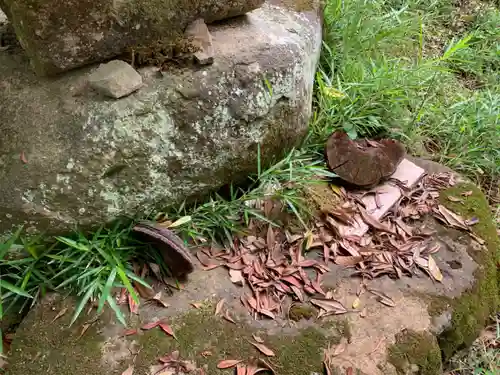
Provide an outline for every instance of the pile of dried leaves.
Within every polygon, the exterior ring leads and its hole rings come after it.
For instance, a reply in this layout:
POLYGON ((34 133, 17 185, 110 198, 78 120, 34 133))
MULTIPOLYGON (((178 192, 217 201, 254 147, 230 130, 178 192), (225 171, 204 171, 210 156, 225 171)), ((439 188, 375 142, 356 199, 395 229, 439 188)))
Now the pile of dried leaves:
MULTIPOLYGON (((443 276, 433 257, 440 247, 432 238, 433 232, 415 225, 424 215, 430 214, 448 226, 467 231, 478 241, 483 241, 470 233, 470 228, 477 220, 466 221, 439 203, 439 191, 455 184, 452 174, 443 173, 434 175, 427 175, 414 187, 409 189, 399 182, 395 181, 402 194, 401 198, 380 222, 365 209, 362 199, 365 194, 375 194, 375 201, 379 193, 376 188, 369 191, 350 191, 340 188, 341 204, 331 212, 324 212, 316 221, 313 229, 305 233, 290 233, 286 230, 269 227, 265 236, 251 235, 236 240, 230 249, 202 248, 196 254, 206 271, 221 266, 229 268, 229 275, 233 283, 248 286, 251 293, 242 296, 241 301, 255 318, 264 316, 273 319, 281 312, 284 299, 290 296, 297 301, 304 301, 307 296, 311 303, 320 308, 320 316, 346 313, 348 309, 322 289, 322 275, 329 270, 328 265, 330 261, 343 266, 355 268, 355 274, 370 279, 383 275, 396 278, 419 275, 423 271, 436 281, 441 281, 443 276), (356 218, 361 218, 371 229, 363 236, 347 235, 345 228, 354 223, 356 218), (322 250, 322 259, 305 259, 303 252, 317 248, 322 250)), ((382 300, 386 300, 385 296, 379 296, 382 300)), ((387 305, 392 303, 387 299, 387 305)))

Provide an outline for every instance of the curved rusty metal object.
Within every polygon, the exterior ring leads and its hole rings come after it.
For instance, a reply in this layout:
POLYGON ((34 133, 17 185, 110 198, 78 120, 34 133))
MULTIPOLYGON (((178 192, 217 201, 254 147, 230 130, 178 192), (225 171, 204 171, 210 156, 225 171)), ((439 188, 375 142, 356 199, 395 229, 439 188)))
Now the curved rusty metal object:
POLYGON ((194 271, 194 259, 190 252, 183 242, 175 233, 168 229, 159 225, 158 223, 148 221, 144 221, 137 224, 133 227, 133 231, 142 235, 148 242, 152 242, 159 251, 174 277, 182 277, 194 271))

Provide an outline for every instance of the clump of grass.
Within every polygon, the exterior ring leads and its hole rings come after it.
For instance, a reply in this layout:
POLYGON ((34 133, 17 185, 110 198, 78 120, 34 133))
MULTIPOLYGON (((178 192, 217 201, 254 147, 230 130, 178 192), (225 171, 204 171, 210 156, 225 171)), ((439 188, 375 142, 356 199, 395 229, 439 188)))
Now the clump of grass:
POLYGON ((0 288, 0 314, 3 306, 7 312, 15 308, 23 310, 49 291, 75 294, 81 297, 71 321, 71 325, 83 311, 89 302, 96 302, 98 315, 107 304, 115 313, 117 318, 122 324, 126 325, 123 313, 117 305, 112 292, 118 288, 126 288, 133 299, 138 303, 138 297, 132 284, 137 283, 149 288, 147 283, 134 273, 132 262, 141 258, 145 261, 151 261, 158 264, 165 271, 166 266, 160 257, 145 244, 133 239, 130 225, 118 223, 112 227, 104 227, 88 235, 79 232, 73 237, 56 237, 52 243, 36 239, 17 245, 23 251, 13 256, 9 254, 20 232, 0 247, 0 271, 1 275, 0 288))

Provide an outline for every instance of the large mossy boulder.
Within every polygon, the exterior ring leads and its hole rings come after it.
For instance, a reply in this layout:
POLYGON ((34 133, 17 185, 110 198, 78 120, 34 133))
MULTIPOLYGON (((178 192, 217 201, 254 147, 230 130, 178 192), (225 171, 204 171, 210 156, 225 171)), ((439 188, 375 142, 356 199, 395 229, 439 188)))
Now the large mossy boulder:
POLYGON ((170 66, 167 71, 159 72, 157 67, 140 69, 144 87, 130 96, 117 100, 107 99, 85 86, 88 75, 95 67, 70 72, 58 78, 45 79, 34 76, 23 53, 0 53, 0 181, 0 236, 21 225, 32 232, 42 231, 61 232, 80 226, 99 225, 121 216, 132 216, 179 203, 185 199, 201 196, 230 182, 241 179, 256 171, 259 145, 263 165, 281 155, 302 140, 306 132, 311 114, 313 85, 321 44, 321 21, 317 7, 299 14, 287 6, 266 5, 242 18, 237 18, 210 28, 213 37, 216 56, 214 64, 208 67, 184 66, 170 66))
POLYGON ((19 40, 29 57, 36 72, 42 75, 51 75, 91 63, 103 61, 125 52, 127 48, 140 44, 145 45, 161 40, 174 42, 181 36, 188 25, 200 17, 208 23, 244 14, 261 6, 264 0, 234 0, 230 1, 218 0, 180 0, 176 1, 148 0, 119 1, 109 0, 1 0, 0 6, 8 16, 14 27, 19 40))

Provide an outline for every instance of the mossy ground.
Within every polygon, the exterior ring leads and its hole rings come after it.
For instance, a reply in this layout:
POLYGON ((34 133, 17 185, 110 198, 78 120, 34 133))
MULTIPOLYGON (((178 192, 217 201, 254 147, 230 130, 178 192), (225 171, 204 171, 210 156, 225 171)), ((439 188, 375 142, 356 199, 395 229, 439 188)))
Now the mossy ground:
POLYGON ((476 283, 473 288, 452 302, 453 312, 451 327, 441 334, 439 338, 439 343, 445 360, 450 358, 455 352, 471 345, 480 332, 486 325, 490 316, 498 310, 500 303, 499 274, 497 268, 497 263, 500 258, 500 244, 489 206, 485 196, 475 185, 468 183, 463 183, 447 190, 441 194, 442 204, 467 219, 476 217, 480 220, 473 228, 473 232, 485 241, 485 251, 479 251, 471 250, 469 255, 480 265, 476 273, 476 283), (447 196, 454 196, 462 199, 463 203, 450 201, 447 196), (471 196, 465 197, 461 196, 466 192, 472 192, 471 196))
POLYGON ((395 366, 399 373, 403 374, 410 373, 412 364, 418 366, 418 375, 442 375, 442 365, 440 348, 435 337, 431 334, 425 332, 421 333, 413 331, 406 330, 399 333, 396 337, 396 343, 389 348, 389 361, 395 366))
POLYGON ((160 330, 152 330, 140 338, 140 352, 136 360, 138 375, 147 374, 150 366, 156 363, 157 358, 178 349, 182 357, 196 361, 198 367, 207 366, 209 374, 228 374, 233 372, 226 370, 218 370, 216 366, 219 361, 225 359, 241 359, 264 358, 271 364, 278 374, 301 375, 322 371, 322 349, 328 345, 338 343, 347 332, 344 322, 337 323, 329 322, 321 327, 310 327, 289 335, 269 335, 264 331, 257 330, 239 322, 235 325, 213 315, 213 309, 195 310, 189 312, 180 319, 171 323, 179 341, 167 337, 160 330), (275 352, 276 356, 268 358, 264 356, 251 344, 252 334, 256 334, 265 340, 265 344, 275 352), (212 354, 204 357, 202 352, 208 352, 212 354))
POLYGON ((302 375, 322 371, 322 349, 329 345, 334 345, 340 342, 341 338, 349 336, 349 328, 346 322, 337 320, 328 320, 317 326, 311 325, 304 329, 293 329, 289 332, 270 335, 264 330, 259 330, 237 320, 237 324, 232 324, 213 314, 213 305, 207 305, 199 310, 192 310, 173 318, 168 322, 174 330, 177 340, 167 335, 158 328, 138 334, 107 341, 110 352, 117 350, 121 353, 112 356, 117 363, 113 370, 102 364, 104 337, 103 333, 108 331, 112 315, 101 321, 97 321, 79 338, 85 319, 79 319, 73 327, 67 328, 73 307, 73 299, 66 299, 51 305, 35 308, 24 321, 17 332, 10 358, 12 365, 8 375, 23 375, 33 373, 41 373, 49 375, 101 375, 105 367, 107 374, 120 375, 134 360, 135 366, 134 375, 149 375, 151 366, 158 364, 158 358, 175 350, 179 350, 182 357, 195 361, 199 367, 206 366, 209 374, 230 374, 231 370, 220 370, 216 367, 218 362, 224 359, 241 359, 264 358, 273 366, 277 374, 302 375), (258 351, 249 341, 253 341, 252 334, 256 334, 265 340, 265 344, 275 352, 276 356, 267 358, 258 351), (60 310, 68 307, 68 311, 61 319, 51 322, 60 310))

